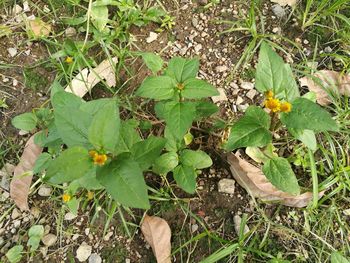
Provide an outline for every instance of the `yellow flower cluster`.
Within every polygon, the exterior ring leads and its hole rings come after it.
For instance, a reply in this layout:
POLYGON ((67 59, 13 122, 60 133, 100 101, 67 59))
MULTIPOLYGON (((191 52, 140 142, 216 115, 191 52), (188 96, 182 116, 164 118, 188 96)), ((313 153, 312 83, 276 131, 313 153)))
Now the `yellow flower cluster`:
POLYGON ((291 103, 287 102, 281 102, 279 99, 275 98, 273 92, 270 90, 265 93, 266 99, 264 103, 264 106, 269 109, 273 112, 283 112, 287 113, 291 111, 292 107, 291 103))
POLYGON ((71 200, 72 196, 70 194, 66 193, 65 192, 62 196, 62 198, 63 202, 67 203, 68 202, 71 200))
POLYGON ((90 156, 94 162, 95 165, 99 165, 101 166, 105 164, 107 160, 107 155, 105 154, 100 154, 94 150, 90 150, 89 153, 90 156))

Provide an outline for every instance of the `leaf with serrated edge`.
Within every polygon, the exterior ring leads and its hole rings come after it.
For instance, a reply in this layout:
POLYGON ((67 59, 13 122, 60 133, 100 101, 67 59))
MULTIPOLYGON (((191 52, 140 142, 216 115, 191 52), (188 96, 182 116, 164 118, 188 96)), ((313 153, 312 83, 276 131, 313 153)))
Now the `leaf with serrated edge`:
POLYGON ((206 81, 194 78, 192 78, 187 80, 184 83, 184 87, 181 93, 184 98, 193 99, 197 99, 220 95, 216 88, 207 82, 206 81))
POLYGON ((192 194, 195 192, 196 186, 196 179, 197 175, 195 170, 193 167, 184 165, 178 165, 174 170, 173 174, 176 182, 182 189, 188 193, 192 194))
POLYGON ((154 77, 149 77, 144 80, 141 85, 139 89, 137 90, 136 95, 147 98, 162 100, 170 99, 174 96, 175 90, 175 84, 173 79, 167 76, 152 76, 154 77))

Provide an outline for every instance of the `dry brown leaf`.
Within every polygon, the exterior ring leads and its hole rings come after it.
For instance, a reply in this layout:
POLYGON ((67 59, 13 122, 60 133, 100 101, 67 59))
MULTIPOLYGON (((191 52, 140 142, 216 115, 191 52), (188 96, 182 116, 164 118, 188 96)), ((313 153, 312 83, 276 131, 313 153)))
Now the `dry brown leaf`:
POLYGON ((14 172, 14 176, 11 182, 10 187, 10 194, 11 198, 15 201, 16 205, 22 210, 29 210, 28 203, 28 197, 31 183, 32 179, 32 174, 31 172, 34 166, 36 160, 42 151, 42 148, 34 143, 34 138, 35 134, 29 138, 26 144, 22 155, 19 164, 15 167, 14 172))
POLYGON ((156 258, 158 263, 171 263, 171 231, 169 226, 167 222, 163 219, 159 217, 151 216, 146 215, 143 222, 141 226, 141 230, 146 240, 152 248, 154 254, 156 258))
POLYGON ((36 18, 36 19, 28 21, 30 31, 31 31, 34 36, 34 37, 38 37, 47 36, 50 34, 51 30, 51 26, 40 19, 38 18, 36 18))
MULTIPOLYGON (((71 82, 65 89, 66 92, 70 92, 75 94, 80 97, 82 97, 88 92, 97 84, 102 80, 105 80, 107 85, 110 87, 116 86, 116 81, 114 67, 107 58, 106 60, 102 61, 99 65, 89 72, 88 67, 79 72, 71 82)), ((115 57, 111 59, 113 63, 116 64, 119 58, 115 57)))
POLYGON ((309 77, 304 77, 299 79, 301 86, 307 86, 309 90, 316 93, 316 99, 319 104, 324 106, 330 104, 331 100, 328 94, 333 93, 343 95, 350 96, 350 74, 346 75, 342 74, 338 72, 327 70, 321 70, 312 75, 320 80, 319 84, 309 77))
POLYGON ((276 3, 282 6, 287 6, 285 5, 294 6, 297 2, 298 0, 271 0, 271 2, 276 3))
MULTIPOLYGON (((235 179, 242 187, 246 189, 249 194, 255 197, 257 197, 265 201, 277 201, 287 206, 298 207, 303 207, 307 206, 312 199, 312 193, 308 192, 295 196, 289 194, 285 192, 279 190, 270 183, 262 172, 260 168, 256 167, 240 157, 238 151, 236 154, 228 153, 227 160, 230 165, 231 171, 235 179)), ((319 197, 323 196, 324 192, 320 192, 319 197)))

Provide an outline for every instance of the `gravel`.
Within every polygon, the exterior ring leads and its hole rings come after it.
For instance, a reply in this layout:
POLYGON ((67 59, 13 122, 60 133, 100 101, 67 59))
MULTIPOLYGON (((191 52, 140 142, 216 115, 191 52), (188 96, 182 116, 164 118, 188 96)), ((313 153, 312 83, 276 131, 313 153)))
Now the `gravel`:
POLYGON ((43 197, 47 197, 51 195, 52 189, 50 186, 42 185, 41 185, 38 191, 38 195, 43 197))
POLYGON ((87 260, 90 256, 92 251, 92 247, 85 242, 83 242, 78 248, 76 252, 76 258, 80 261, 78 262, 83 262, 87 260))
POLYGON ((235 190, 235 180, 231 179, 224 178, 226 179, 221 179, 218 183, 218 191, 224 193, 230 194, 234 194, 235 190))
POLYGON ((88 262, 91 263, 101 263, 102 261, 102 259, 100 255, 96 253, 94 253, 90 255, 88 262))
POLYGON ((45 235, 42 239, 43 244, 47 247, 53 246, 56 242, 57 240, 57 236, 53 234, 50 233, 50 234, 45 235))

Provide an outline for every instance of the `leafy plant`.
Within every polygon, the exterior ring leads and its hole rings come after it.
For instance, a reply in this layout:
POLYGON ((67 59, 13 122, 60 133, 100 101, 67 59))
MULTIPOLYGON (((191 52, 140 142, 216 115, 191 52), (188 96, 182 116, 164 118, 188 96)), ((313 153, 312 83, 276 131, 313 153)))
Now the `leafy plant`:
POLYGON ((13 247, 6 253, 6 256, 10 263, 16 263, 20 261, 22 257, 23 246, 21 245, 17 245, 13 247))
POLYGON ((283 157, 279 157, 275 152, 266 150, 270 148, 274 136, 277 132, 288 131, 291 137, 302 142, 311 152, 316 151, 317 147, 315 133, 338 130, 337 124, 327 111, 309 99, 308 96, 300 96, 297 84, 295 80, 291 69, 289 65, 284 63, 283 60, 267 43, 263 42, 260 49, 258 65, 256 71, 256 89, 265 95, 264 109, 257 106, 250 106, 246 111, 245 115, 236 122, 232 126, 229 138, 225 146, 226 150, 233 150, 244 147, 253 147, 254 155, 258 154, 263 165, 262 170, 269 181, 276 187, 281 190, 294 195, 298 195, 300 191, 297 179, 287 159, 283 157))
POLYGON ((28 234, 29 238, 27 244, 30 248, 30 252, 34 252, 39 247, 40 241, 44 234, 44 227, 41 225, 34 225, 29 229, 28 234))

